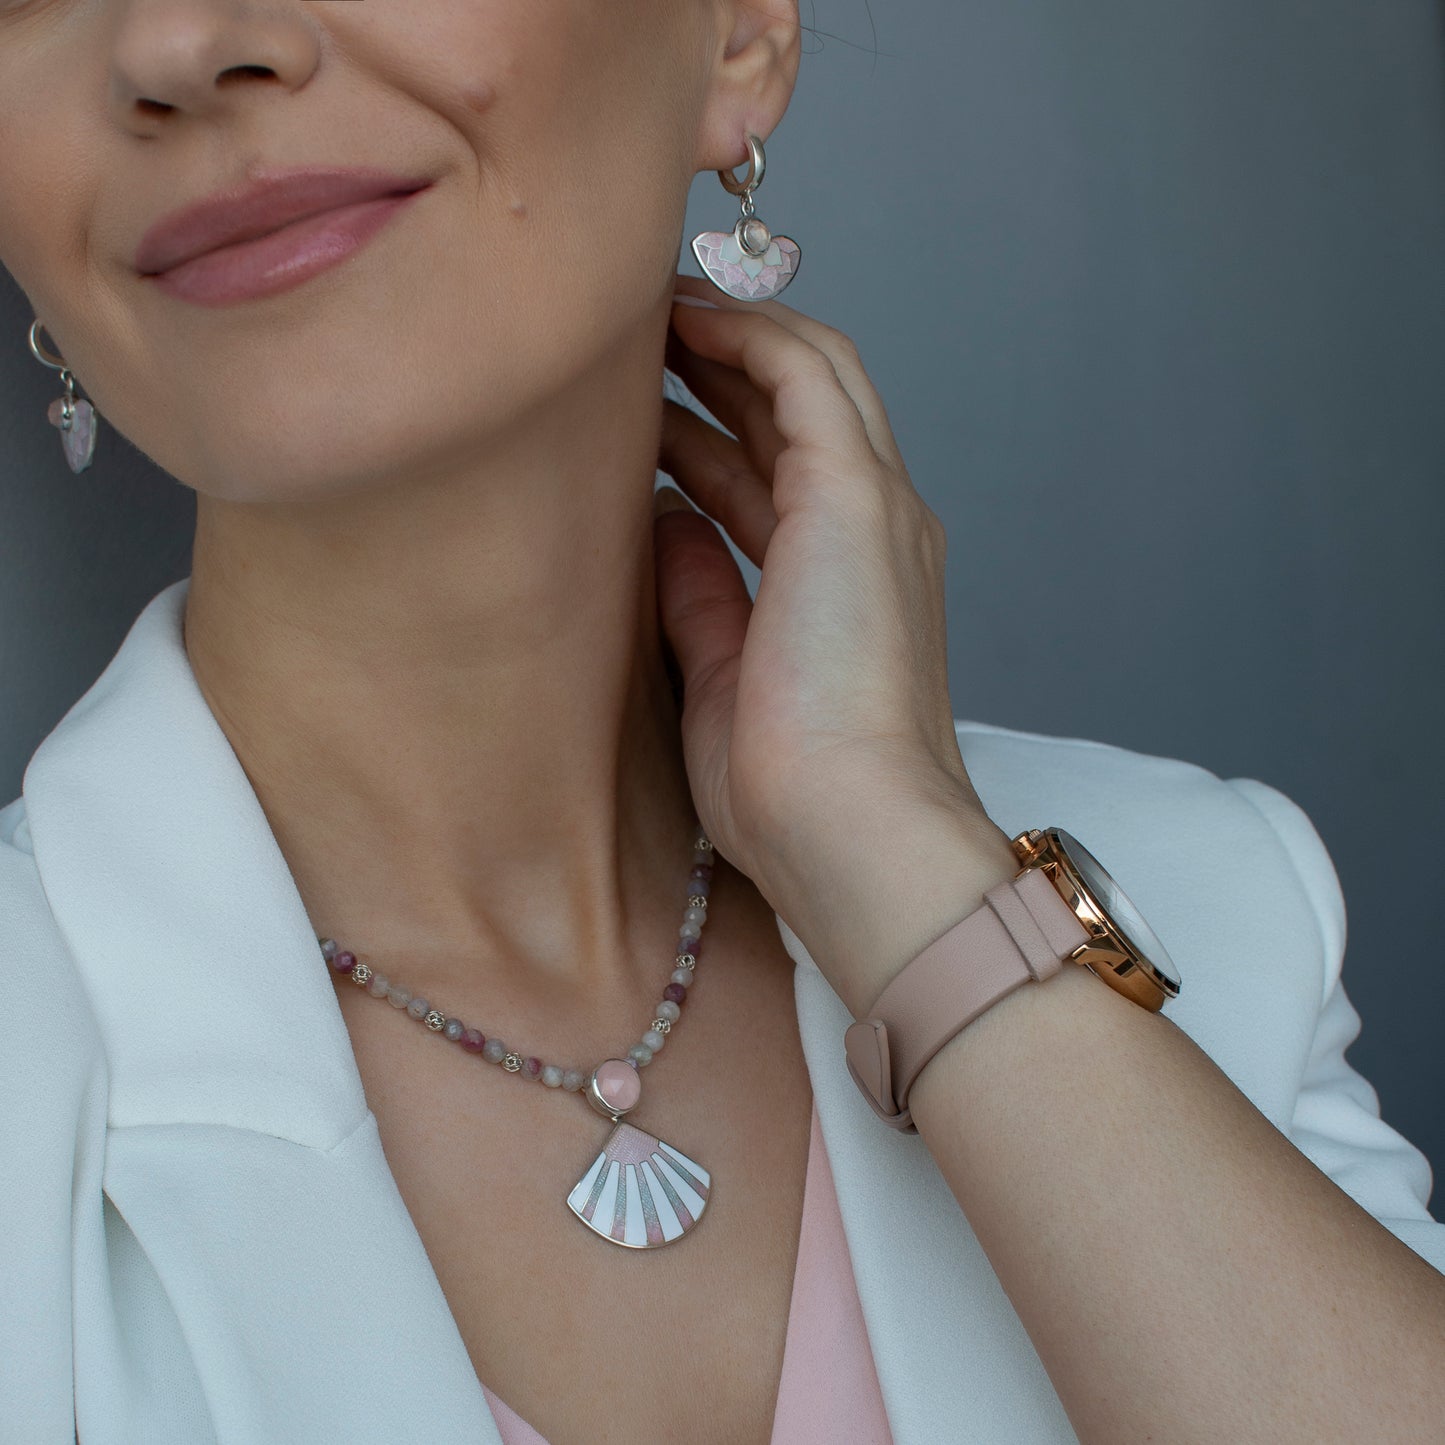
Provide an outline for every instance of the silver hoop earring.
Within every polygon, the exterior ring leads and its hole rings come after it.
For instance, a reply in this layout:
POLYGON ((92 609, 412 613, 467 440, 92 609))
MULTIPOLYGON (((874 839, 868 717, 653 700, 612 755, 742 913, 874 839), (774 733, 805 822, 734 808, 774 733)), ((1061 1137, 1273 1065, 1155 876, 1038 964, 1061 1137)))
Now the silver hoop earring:
POLYGON ((728 193, 741 196, 741 214, 731 232, 705 232, 693 238, 692 249, 707 278, 722 292, 742 301, 766 301, 779 295, 796 275, 801 259, 800 247, 790 238, 773 235, 755 212, 751 195, 763 180, 765 160, 762 142, 756 135, 748 134, 749 162, 747 176, 740 182, 730 170, 720 170, 717 174, 728 193))
POLYGON ((31 351, 42 364, 60 371, 66 394, 50 404, 47 413, 48 420, 60 430, 64 453, 72 471, 77 474, 91 465, 94 454, 97 430, 96 414, 90 401, 76 398, 74 378, 63 359, 40 343, 39 334, 43 324, 37 319, 29 330, 29 343, 31 351))

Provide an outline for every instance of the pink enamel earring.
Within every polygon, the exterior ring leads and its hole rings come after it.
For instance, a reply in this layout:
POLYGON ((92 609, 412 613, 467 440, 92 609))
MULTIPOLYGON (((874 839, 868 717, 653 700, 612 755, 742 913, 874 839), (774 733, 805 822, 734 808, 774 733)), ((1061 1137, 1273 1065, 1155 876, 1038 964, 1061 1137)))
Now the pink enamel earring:
POLYGON ((763 181, 765 162, 762 140, 750 133, 747 137, 749 152, 748 174, 740 182, 729 169, 717 173, 726 191, 741 197, 741 215, 731 232, 704 232, 692 240, 692 249, 705 275, 723 292, 742 301, 766 301, 779 295, 796 275, 801 259, 800 247, 790 238, 773 235, 755 212, 751 194, 763 181))
POLYGON ((90 401, 75 398, 75 379, 63 359, 40 344, 39 335, 42 325, 37 319, 30 328, 29 343, 32 354, 45 365, 60 371, 65 394, 50 404, 47 413, 49 421, 60 430, 64 453, 72 471, 78 473, 90 466, 94 455, 97 428, 96 415, 90 401))

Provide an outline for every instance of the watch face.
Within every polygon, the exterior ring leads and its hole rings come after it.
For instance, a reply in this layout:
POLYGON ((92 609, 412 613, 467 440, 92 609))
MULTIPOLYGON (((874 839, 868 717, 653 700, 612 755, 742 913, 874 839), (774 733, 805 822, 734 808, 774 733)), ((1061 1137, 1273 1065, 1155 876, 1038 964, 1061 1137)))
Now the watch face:
POLYGON ((1083 884, 1135 951, 1147 959, 1161 977, 1171 981, 1177 993, 1180 984, 1179 974, 1162 943, 1112 877, 1085 847, 1068 833, 1056 828, 1054 832, 1083 884))

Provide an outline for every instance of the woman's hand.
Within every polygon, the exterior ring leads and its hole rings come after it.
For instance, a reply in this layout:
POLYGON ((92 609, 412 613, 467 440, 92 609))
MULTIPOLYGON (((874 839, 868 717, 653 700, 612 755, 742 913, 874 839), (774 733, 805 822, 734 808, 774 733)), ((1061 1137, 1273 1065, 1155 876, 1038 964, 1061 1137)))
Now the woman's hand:
POLYGON ((780 303, 733 302, 696 278, 679 276, 676 293, 715 300, 717 310, 675 304, 666 364, 737 440, 680 405, 666 400, 659 463, 701 512, 717 521, 762 573, 755 605, 722 537, 710 522, 686 509, 663 511, 655 522, 660 619, 684 679, 683 745, 694 802, 708 835, 792 927, 855 1016, 865 1012, 887 981, 920 949, 981 901, 983 889, 1018 872, 1006 836, 985 814, 958 750, 947 680, 944 590, 945 529, 909 479, 880 400, 847 336, 780 303), (939 850, 957 850, 955 898, 929 902, 938 893, 939 850), (928 877, 928 895, 910 880, 928 877))

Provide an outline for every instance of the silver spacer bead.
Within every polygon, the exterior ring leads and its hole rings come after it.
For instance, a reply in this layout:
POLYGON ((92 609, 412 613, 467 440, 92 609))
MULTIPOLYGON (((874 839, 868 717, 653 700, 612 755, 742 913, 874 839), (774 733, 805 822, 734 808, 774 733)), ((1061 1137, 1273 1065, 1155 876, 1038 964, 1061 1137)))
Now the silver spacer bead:
POLYGON ((521 1070, 522 1064, 521 1056, 515 1053, 508 1053, 504 1058, 502 1062, 503 1067, 509 1072, 515 1073, 521 1070))
POLYGON ((662 1034, 666 1034, 670 1032, 672 1025, 667 1019, 658 1017, 654 1019, 651 1024, 651 1029, 662 1034))
POLYGON ((687 907, 706 909, 708 906, 708 900, 707 896, 700 894, 692 894, 688 896, 687 903, 687 907))
POLYGON ((714 848, 712 842, 704 835, 699 835, 694 841, 694 848, 698 851, 710 851, 714 848))
POLYGON ((432 1009, 425 1014, 423 1021, 429 1030, 439 1032, 444 1029, 446 1022, 446 1016, 438 1010, 432 1009))
POLYGON ((351 969, 349 976, 356 985, 367 985, 372 977, 373 971, 369 964, 359 961, 351 969))
POLYGON ((697 961, 696 957, 690 953, 684 953, 676 956, 674 961, 675 967, 684 968, 691 970, 695 968, 697 961))

